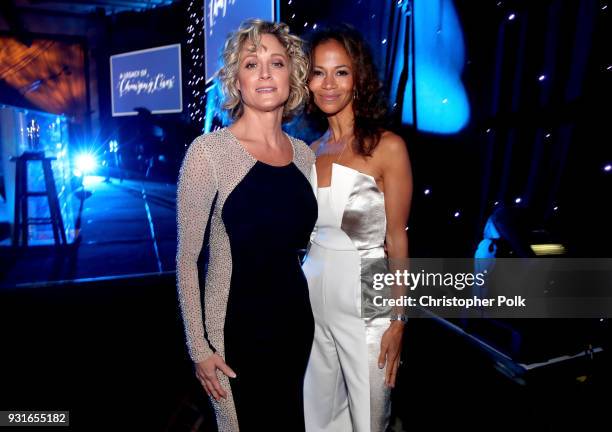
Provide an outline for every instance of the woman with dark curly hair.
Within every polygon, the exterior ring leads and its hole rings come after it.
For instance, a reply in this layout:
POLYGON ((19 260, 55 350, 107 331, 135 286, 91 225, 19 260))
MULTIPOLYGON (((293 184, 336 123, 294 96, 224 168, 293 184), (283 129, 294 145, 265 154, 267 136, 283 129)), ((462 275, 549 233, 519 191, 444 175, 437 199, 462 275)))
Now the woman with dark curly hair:
POLYGON ((389 322, 389 311, 379 311, 367 319, 361 317, 361 260, 368 258, 405 258, 409 255, 406 228, 412 193, 412 178, 409 158, 405 143, 399 136, 385 129, 386 108, 381 85, 377 77, 371 56, 364 42, 356 32, 346 28, 317 33, 311 42, 309 87, 311 92, 311 109, 327 120, 328 130, 311 145, 317 156, 311 179, 318 201, 318 218, 310 249, 303 266, 309 285, 311 303, 315 320, 315 336, 305 380, 306 431, 384 431, 388 425, 390 410, 390 389, 395 385, 406 315, 394 314, 389 322))

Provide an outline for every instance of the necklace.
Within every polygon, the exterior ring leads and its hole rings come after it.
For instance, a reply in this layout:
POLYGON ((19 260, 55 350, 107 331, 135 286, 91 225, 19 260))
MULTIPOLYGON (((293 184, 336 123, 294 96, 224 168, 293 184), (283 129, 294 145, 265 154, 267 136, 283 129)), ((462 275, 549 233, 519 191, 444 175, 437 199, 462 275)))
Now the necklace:
MULTIPOLYGON (((344 140, 344 142, 341 151, 338 155, 334 162, 334 163, 338 163, 338 162, 341 158, 343 155, 345 150, 346 150, 348 143, 351 140, 346 137, 346 134, 344 138, 340 138, 340 141, 344 140)), ((329 136, 330 137, 334 137, 330 129, 329 136)), ((329 144, 329 140, 328 138, 328 142, 329 144)))
POLYGON ((348 142, 348 139, 344 144, 341 151, 335 161, 335 163, 339 163, 338 162, 342 156, 347 146, 348 142))

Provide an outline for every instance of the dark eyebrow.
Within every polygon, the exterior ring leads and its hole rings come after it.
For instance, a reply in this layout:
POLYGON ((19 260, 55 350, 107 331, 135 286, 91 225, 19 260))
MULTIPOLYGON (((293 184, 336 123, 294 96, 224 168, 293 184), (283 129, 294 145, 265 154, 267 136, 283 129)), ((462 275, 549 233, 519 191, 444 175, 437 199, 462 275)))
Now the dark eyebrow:
MULTIPOLYGON (((345 67, 350 69, 351 67, 347 65, 340 65, 333 68, 335 69, 339 69, 345 67)), ((324 67, 318 65, 314 65, 313 68, 314 69, 318 68, 320 69, 324 69, 324 67)))

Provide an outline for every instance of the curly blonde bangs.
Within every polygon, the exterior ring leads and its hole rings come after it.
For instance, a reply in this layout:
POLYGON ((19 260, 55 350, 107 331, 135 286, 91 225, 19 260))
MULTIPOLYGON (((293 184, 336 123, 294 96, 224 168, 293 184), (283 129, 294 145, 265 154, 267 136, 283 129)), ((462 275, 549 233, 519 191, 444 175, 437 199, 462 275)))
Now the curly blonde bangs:
POLYGON ((223 64, 218 73, 217 77, 221 85, 224 97, 223 108, 228 110, 231 119, 235 121, 243 115, 243 109, 240 92, 237 87, 236 83, 240 62, 240 53, 245 42, 249 41, 258 48, 263 34, 274 35, 285 49, 289 58, 290 68, 289 84, 290 88, 289 97, 284 106, 283 115, 283 120, 289 120, 301 112, 308 98, 309 92, 306 80, 308 75, 309 61, 303 49, 303 41, 298 37, 289 33, 289 28, 286 24, 265 21, 258 19, 251 19, 243 22, 237 31, 230 34, 225 42, 222 55, 223 64))

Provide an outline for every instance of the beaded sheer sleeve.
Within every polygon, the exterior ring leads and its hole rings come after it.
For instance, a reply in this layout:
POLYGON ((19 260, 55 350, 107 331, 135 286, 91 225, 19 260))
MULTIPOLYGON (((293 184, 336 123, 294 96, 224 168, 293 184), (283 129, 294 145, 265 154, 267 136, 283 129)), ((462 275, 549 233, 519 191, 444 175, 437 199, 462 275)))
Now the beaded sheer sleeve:
MULTIPOLYGON (((275 167, 258 162, 240 143, 226 127, 197 138, 188 149, 181 168, 177 191, 178 250, 176 258, 177 288, 184 325, 185 337, 190 357, 197 363, 216 353, 227 361, 231 353, 227 344, 236 351, 236 345, 245 341, 237 341, 226 334, 229 293, 234 279, 234 293, 255 291, 265 284, 259 280, 265 278, 267 290, 270 284, 265 275, 272 271, 282 275, 285 268, 260 270, 260 275, 248 265, 262 253, 251 256, 248 252, 256 251, 257 242, 231 241, 228 232, 245 234, 240 228, 248 224, 254 228, 245 232, 252 234, 268 232, 270 215, 256 217, 253 213, 265 213, 268 204, 279 205, 273 216, 285 215, 283 220, 292 220, 288 235, 271 236, 282 245, 277 247, 284 251, 297 246, 287 240, 294 238, 299 239, 304 227, 309 234, 316 219, 316 201, 308 181, 315 156, 304 142, 290 137, 294 155, 292 163, 284 167, 275 167), (202 250, 209 250, 206 260, 199 261, 202 250), (250 276, 242 283, 236 282, 246 275, 250 276), (233 205, 226 206, 228 199, 233 205), (239 291, 246 286, 248 291, 239 291)), ((218 430, 222 432, 238 432, 238 419, 232 385, 224 374, 218 374, 219 383, 228 393, 227 399, 212 402, 216 413, 218 430)), ((295 276, 294 292, 307 291, 307 287, 299 285, 303 278, 299 266, 290 273, 295 276)), ((240 321, 230 307, 230 329, 240 321)), ((234 295, 234 312, 244 298, 234 295)), ((251 329, 266 332, 267 328, 260 328, 249 323, 251 329)), ((229 358, 230 367, 237 366, 238 360, 229 358)), ((310 304, 306 301, 307 311, 311 317, 310 304)), ((289 262, 293 262, 293 255, 287 254, 289 262)))
POLYGON ((183 314, 186 338, 190 356, 195 363, 205 359, 214 352, 214 348, 208 343, 205 335, 199 285, 198 260, 203 244, 205 230, 208 222, 213 202, 218 190, 218 185, 216 172, 207 155, 204 145, 204 139, 198 137, 189 148, 184 159, 180 172, 177 196, 178 251, 176 263, 177 269, 178 291, 181 309, 183 314))

